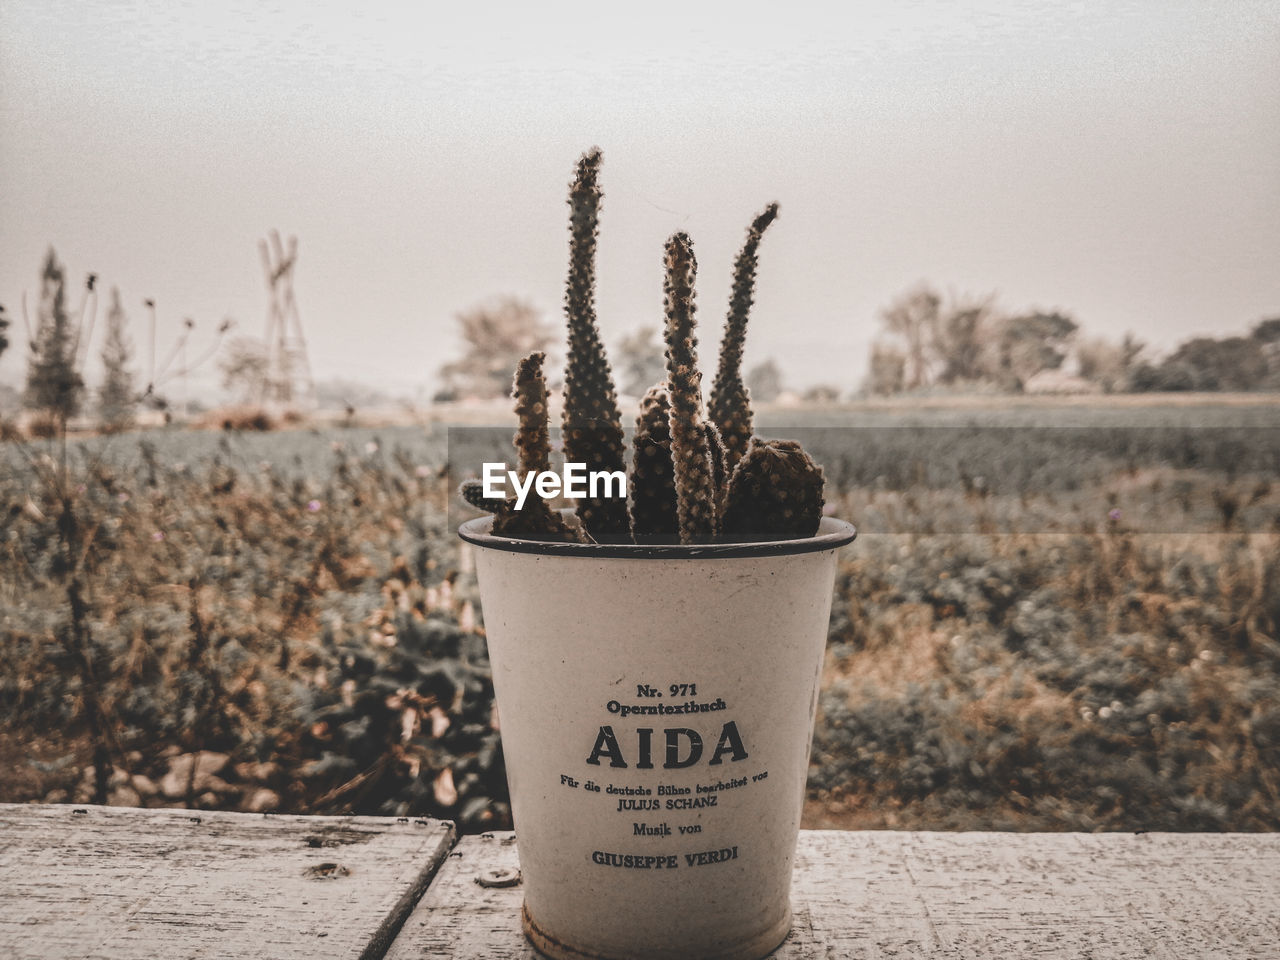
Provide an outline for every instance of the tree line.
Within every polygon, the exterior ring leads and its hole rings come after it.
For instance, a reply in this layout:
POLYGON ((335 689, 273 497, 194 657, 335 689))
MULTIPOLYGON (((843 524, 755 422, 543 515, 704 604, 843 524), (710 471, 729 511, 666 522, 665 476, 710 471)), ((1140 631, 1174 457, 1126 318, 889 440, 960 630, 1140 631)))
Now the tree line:
MULTIPOLYGON (((1065 312, 1038 310, 1007 312, 998 307, 995 296, 945 298, 929 285, 918 285, 895 298, 879 313, 880 330, 870 349, 868 371, 857 394, 879 396, 938 390, 958 392, 1096 391, 1106 393, 1161 391, 1280 391, 1280 317, 1260 321, 1244 336, 1194 337, 1160 360, 1130 332, 1116 341, 1084 335, 1077 321, 1065 312)), ((509 296, 462 312, 456 318, 464 347, 462 357, 440 368, 442 387, 434 399, 439 402, 501 398, 510 392, 510 373, 519 359, 534 350, 554 349, 557 335, 530 303, 509 296)), ((666 369, 658 327, 635 330, 616 344, 612 357, 621 392, 638 398, 666 369)), ((774 359, 768 358, 748 370, 746 380, 754 399, 767 404, 784 394, 783 373, 774 359)), ((837 385, 810 385, 798 399, 815 404, 834 403, 850 391, 837 385)))
POLYGON ((1060 311, 1005 312, 996 305, 995 296, 943 298, 934 288, 923 284, 900 295, 880 312, 881 334, 872 345, 864 393, 886 395, 943 387, 958 391, 968 388, 1018 393, 1032 389, 1048 371, 1064 371, 1070 360, 1074 371, 1055 382, 1060 389, 1088 387, 1104 393, 1162 391, 1280 391, 1280 317, 1259 321, 1243 336, 1191 338, 1161 360, 1151 356, 1148 347, 1128 332, 1117 342, 1101 337, 1085 337, 1075 319, 1060 311))
MULTIPOLYGON (((994 296, 946 298, 924 283, 902 293, 879 312, 880 332, 871 345, 867 374, 857 393, 882 396, 936 390, 1018 393, 1041 388, 1046 374, 1057 372, 1061 377, 1045 389, 1090 389, 1103 392, 1280 390, 1280 316, 1259 321, 1245 335, 1191 338, 1163 358, 1154 358, 1146 345, 1127 332, 1118 341, 1084 336, 1076 320, 1062 311, 1007 312, 998 306, 994 296)), ((134 366, 134 345, 127 332, 129 320, 116 287, 111 288, 100 353, 103 377, 92 392, 83 377, 97 310, 96 274, 88 274, 77 309, 68 307, 65 271, 51 247, 44 261, 21 403, 35 414, 33 430, 50 434, 91 406, 103 430, 120 430, 132 424, 141 405, 165 411, 168 405, 157 387, 187 370, 154 369, 144 385, 134 366)), ((443 385, 434 398, 438 403, 468 398, 493 399, 507 395, 516 361, 532 351, 552 347, 557 335, 532 305, 513 296, 460 312, 456 319, 464 346, 463 356, 439 369, 443 385)), ((666 367, 657 326, 633 331, 616 346, 614 358, 622 393, 639 397, 666 367)), ((220 359, 225 387, 252 396, 266 357, 235 340, 220 359)), ((785 392, 783 373, 774 359, 767 358, 747 371, 746 382, 758 402, 771 403, 785 392)), ((810 386, 799 399, 817 404, 837 402, 847 390, 833 385, 810 386)), ((9 345, 10 317, 0 305, 0 355, 9 345)), ((169 359, 175 358, 195 324, 189 319, 169 359)), ((218 339, 231 327, 228 320, 218 330, 218 339)), ((154 312, 154 301, 143 301, 154 312)))

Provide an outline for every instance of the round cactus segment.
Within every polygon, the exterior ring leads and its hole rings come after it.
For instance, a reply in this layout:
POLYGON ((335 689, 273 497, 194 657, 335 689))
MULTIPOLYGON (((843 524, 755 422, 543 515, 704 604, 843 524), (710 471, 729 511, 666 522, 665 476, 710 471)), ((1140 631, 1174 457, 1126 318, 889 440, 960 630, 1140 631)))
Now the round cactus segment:
POLYGON ((763 440, 755 437, 731 476, 721 530, 723 539, 744 541, 757 540, 797 539, 814 535, 822 518, 824 477, 822 470, 795 440, 763 440))

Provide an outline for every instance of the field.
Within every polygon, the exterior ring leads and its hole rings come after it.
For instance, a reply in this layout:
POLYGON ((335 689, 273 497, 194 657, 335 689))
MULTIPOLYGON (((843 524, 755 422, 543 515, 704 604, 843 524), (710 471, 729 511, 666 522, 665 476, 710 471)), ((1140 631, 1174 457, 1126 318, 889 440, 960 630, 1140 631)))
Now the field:
MULTIPOLYGON (((1224 403, 894 406, 761 416, 760 433, 800 438, 827 470, 829 510, 858 524, 860 538, 840 558, 805 825, 926 829, 1251 830, 1280 828, 1280 417, 1266 399, 1224 403)), ((510 429, 450 431, 443 424, 248 433, 174 430, 72 440, 65 457, 56 442, 5 443, 0 460, 0 801, 38 800, 311 812, 449 816, 473 831, 509 825, 502 756, 471 562, 451 530, 465 514, 450 494, 457 479, 477 466, 474 451, 501 445, 510 429)))

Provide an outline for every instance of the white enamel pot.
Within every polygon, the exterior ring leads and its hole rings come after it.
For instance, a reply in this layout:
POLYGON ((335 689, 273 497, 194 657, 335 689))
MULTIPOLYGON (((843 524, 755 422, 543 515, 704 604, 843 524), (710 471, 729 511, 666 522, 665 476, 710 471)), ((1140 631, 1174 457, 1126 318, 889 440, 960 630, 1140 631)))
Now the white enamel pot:
POLYGON ((784 940, 791 926, 789 892, 832 596, 836 551, 856 536, 848 522, 824 518, 815 537, 794 541, 686 546, 552 544, 491 536, 489 517, 462 524, 459 535, 474 547, 524 888, 523 930, 538 952, 558 960, 660 958, 739 960, 764 957, 784 940))

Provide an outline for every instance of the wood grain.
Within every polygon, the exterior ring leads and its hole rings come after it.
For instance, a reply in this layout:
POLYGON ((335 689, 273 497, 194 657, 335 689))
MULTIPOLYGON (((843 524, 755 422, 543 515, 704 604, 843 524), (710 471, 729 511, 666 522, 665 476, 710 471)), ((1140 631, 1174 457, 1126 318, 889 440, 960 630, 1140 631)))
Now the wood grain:
POLYGON ((174 958, 380 958, 454 841, 453 825, 440 821, 358 817, 304 817, 91 807, 0 805, 0 957, 16 960, 174 958))
MULTIPOLYGON (((996 958, 1142 960, 1275 960, 1280 957, 1280 834, 1063 834, 836 832, 805 831, 801 836, 792 896, 795 918, 791 937, 774 955, 779 960, 869 958, 974 960, 996 958)), ((476 882, 485 871, 515 868, 518 858, 511 833, 460 840, 387 954, 389 960, 421 960, 425 958, 531 960, 535 955, 520 933, 521 887, 485 888, 476 882)))
POLYGON ((462 838, 447 857, 427 891, 402 928, 387 954, 387 960, 427 960, 431 958, 469 958, 495 960, 534 960, 538 957, 522 935, 520 915, 524 892, 520 883, 503 887, 481 886, 481 879, 519 868, 514 833, 502 832, 462 838))

